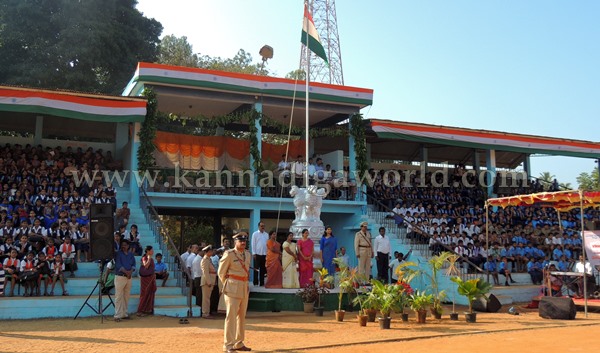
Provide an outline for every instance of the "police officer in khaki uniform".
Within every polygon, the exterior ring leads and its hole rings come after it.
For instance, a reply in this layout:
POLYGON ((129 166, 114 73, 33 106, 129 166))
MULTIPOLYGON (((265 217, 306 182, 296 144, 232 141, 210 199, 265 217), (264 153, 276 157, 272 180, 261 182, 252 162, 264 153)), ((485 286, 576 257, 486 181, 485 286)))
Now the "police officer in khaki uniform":
POLYGON ((204 253, 201 262, 201 266, 202 274, 201 278, 200 283, 202 290, 202 317, 208 319, 212 319, 213 317, 210 313, 210 304, 211 296, 213 289, 216 285, 217 276, 217 272, 211 260, 213 254, 213 250, 211 244, 202 249, 204 253))
POLYGON ((374 256, 373 248, 371 241, 371 235, 367 229, 368 223, 363 221, 360 225, 360 231, 355 234, 354 244, 355 252, 359 262, 358 267, 358 274, 364 276, 368 279, 371 273, 371 260, 374 256))
POLYGON ((245 319, 249 294, 249 278, 250 262, 252 255, 246 248, 248 237, 246 233, 239 233, 233 236, 234 242, 234 248, 225 252, 219 263, 218 274, 219 279, 222 283, 226 310, 226 315, 224 329, 224 344, 223 348, 224 352, 247 351, 252 350, 244 345, 245 329, 245 319))

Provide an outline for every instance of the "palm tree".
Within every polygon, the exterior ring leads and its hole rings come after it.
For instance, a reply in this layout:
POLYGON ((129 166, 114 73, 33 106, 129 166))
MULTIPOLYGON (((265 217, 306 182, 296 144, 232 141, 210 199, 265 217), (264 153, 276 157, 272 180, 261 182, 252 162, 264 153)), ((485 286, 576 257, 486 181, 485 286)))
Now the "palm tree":
POLYGON ((564 190, 572 190, 572 186, 571 183, 559 183, 559 189, 564 190))
POLYGON ((539 174, 541 175, 538 177, 538 181, 543 185, 545 190, 546 190, 551 186, 554 179, 555 179, 555 175, 554 175, 549 172, 544 172, 539 174))

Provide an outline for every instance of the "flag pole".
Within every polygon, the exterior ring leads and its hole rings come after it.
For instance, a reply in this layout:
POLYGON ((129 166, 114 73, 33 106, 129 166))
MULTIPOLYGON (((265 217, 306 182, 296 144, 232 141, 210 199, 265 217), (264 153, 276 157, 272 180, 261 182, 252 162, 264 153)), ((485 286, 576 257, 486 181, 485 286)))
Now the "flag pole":
MULTIPOLYGON (((306 59, 307 65, 305 83, 306 84, 305 91, 305 108, 306 112, 305 121, 305 161, 304 180, 304 184, 307 189, 308 187, 308 170, 309 148, 309 91, 310 69, 310 59, 309 36, 309 32, 307 29, 306 34, 306 59)), ((308 15, 305 16, 305 27, 308 28, 309 27, 308 22, 308 15)), ((308 12, 308 1, 305 1, 305 11, 308 12)))

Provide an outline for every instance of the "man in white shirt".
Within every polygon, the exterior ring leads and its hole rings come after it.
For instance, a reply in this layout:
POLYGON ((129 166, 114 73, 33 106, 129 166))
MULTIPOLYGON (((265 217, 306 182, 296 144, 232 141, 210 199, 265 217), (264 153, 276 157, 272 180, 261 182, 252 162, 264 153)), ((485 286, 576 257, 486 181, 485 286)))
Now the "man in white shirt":
POLYGON ((202 271, 201 264, 203 256, 197 256, 198 249, 198 245, 193 245, 193 250, 192 254, 188 258, 188 260, 192 259, 191 264, 191 271, 193 279, 193 292, 196 297, 196 305, 202 306, 202 289, 201 285, 202 271))
POLYGON ((301 185, 302 187, 303 182, 305 167, 302 156, 298 155, 297 159, 292 165, 292 170, 291 170, 295 179, 295 185, 300 187, 301 185))
POLYGON ((254 286, 264 286, 264 281, 266 273, 266 265, 267 243, 269 236, 265 230, 265 226, 264 222, 260 221, 258 225, 259 229, 252 234, 251 243, 251 251, 253 256, 254 268, 254 275, 253 282, 254 286))
POLYGON ((391 249, 389 238, 384 235, 386 231, 385 227, 379 227, 379 235, 375 238, 374 245, 374 249, 376 256, 378 273, 378 277, 382 282, 387 284, 389 280, 388 274, 389 264, 389 256, 391 249))
MULTIPOLYGON (((589 294, 595 287, 595 280, 593 276, 593 269, 591 264, 588 260, 584 262, 583 255, 579 255, 579 262, 576 263, 575 268, 575 272, 580 273, 584 273, 587 281, 587 290, 589 294)), ((579 277, 577 280, 578 294, 580 297, 584 297, 583 277, 579 277)))
POLYGON ((346 248, 341 246, 338 257, 342 263, 349 267, 349 257, 346 253, 346 248))

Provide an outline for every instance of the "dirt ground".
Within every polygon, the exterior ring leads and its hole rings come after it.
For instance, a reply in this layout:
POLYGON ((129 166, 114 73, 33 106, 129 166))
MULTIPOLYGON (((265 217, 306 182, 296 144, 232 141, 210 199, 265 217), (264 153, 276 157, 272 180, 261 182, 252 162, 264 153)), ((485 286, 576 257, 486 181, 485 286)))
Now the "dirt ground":
MULTIPOLYGON (((248 313, 246 329, 246 344, 256 352, 350 352, 355 353, 399 350, 406 352, 420 352, 425 353, 479 351, 488 353, 505 352, 578 352, 596 348, 599 341, 597 333, 600 328, 600 313, 589 313, 587 318, 579 311, 575 320, 567 321, 541 319, 535 310, 518 308, 520 316, 508 315, 505 307, 500 313, 478 313, 477 324, 467 324, 462 314, 459 321, 450 321, 445 314, 441 321, 428 317, 426 324, 417 324, 412 313, 408 324, 394 318, 390 330, 380 330, 378 323, 368 323, 368 327, 359 327, 354 313, 348 313, 344 322, 336 322, 332 312, 326 312, 324 317, 295 312, 267 313, 248 313)), ((117 323, 108 318, 101 324, 100 317, 70 319, 18 320, 0 322, 0 352, 89 352, 93 353, 120 352, 222 352, 223 318, 212 320, 189 318, 189 324, 179 324, 179 319, 163 317, 134 318, 117 323)))

